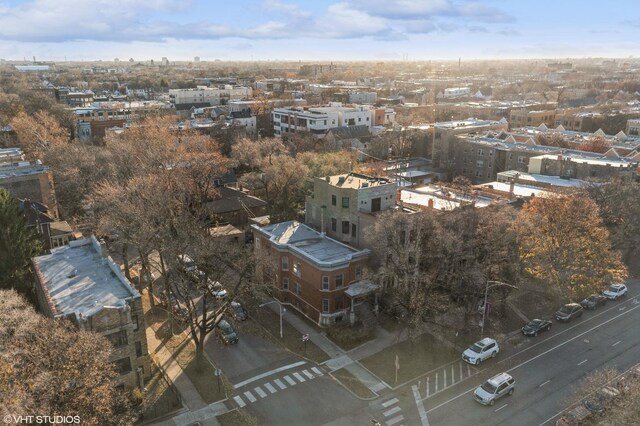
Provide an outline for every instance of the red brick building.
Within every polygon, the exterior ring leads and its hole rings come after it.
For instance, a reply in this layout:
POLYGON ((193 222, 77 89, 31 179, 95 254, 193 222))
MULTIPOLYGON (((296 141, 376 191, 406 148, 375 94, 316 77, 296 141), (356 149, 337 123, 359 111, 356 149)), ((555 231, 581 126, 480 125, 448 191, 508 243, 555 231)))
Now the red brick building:
POLYGON ((255 250, 266 251, 276 265, 276 273, 274 277, 274 285, 278 291, 280 301, 291 306, 320 325, 330 325, 348 318, 351 302, 350 297, 345 293, 351 286, 361 283, 363 270, 369 255, 369 249, 359 250, 332 239, 297 221, 291 221, 262 227, 253 226, 255 250))

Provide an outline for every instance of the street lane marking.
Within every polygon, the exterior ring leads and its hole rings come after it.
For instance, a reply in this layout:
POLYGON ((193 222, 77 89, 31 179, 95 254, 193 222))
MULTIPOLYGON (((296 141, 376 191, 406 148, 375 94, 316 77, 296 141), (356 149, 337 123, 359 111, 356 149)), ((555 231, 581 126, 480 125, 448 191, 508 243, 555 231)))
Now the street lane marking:
POLYGON ((316 367, 314 367, 310 369, 317 375, 320 376, 324 375, 323 374, 323 372, 319 369, 316 367))
MULTIPOLYGON (((626 312, 617 315, 575 336, 529 359, 506 371, 508 373, 517 369, 535 360, 540 357, 545 355, 570 342, 579 338, 608 323, 617 319, 622 316, 627 314, 640 307, 639 305, 630 309, 626 312)), ((477 386, 474 387, 428 410, 427 413, 434 411, 465 395, 474 391, 477 386)))
POLYGON ((397 406, 385 412, 383 412, 383 415, 386 417, 388 417, 402 410, 401 409, 399 406, 397 406))
POLYGON ((237 403, 240 408, 244 407, 246 404, 243 399, 239 396, 234 396, 233 398, 236 403, 237 403))
POLYGON ((579 366, 587 362, 587 359, 584 360, 577 364, 579 366))
POLYGON ((249 401, 253 403, 254 402, 257 400, 250 391, 248 391, 244 392, 244 394, 249 401))
POLYGON ((459 364, 460 370, 460 380, 464 379, 463 378, 463 372, 462 363, 459 364))
POLYGON ((538 386, 540 388, 549 383, 551 380, 548 380, 544 382, 538 386))
POLYGON ((287 388, 285 384, 279 379, 275 379, 274 382, 279 387, 283 390, 285 390, 287 388))
POLYGON ((264 398, 268 395, 258 386, 254 388, 254 391, 262 398, 264 398))
POLYGON ((394 424, 398 423, 404 419, 403 415, 400 415, 386 422, 387 425, 390 426, 394 425, 394 424))
POLYGON ((500 407, 493 411, 496 412, 497 412, 501 410, 507 406, 509 405, 507 404, 504 405, 500 407))
POLYGON ((445 390, 447 386, 447 373, 446 369, 443 369, 443 373, 444 377, 443 376, 444 385, 445 390))
POLYGON ((451 372, 452 386, 455 382, 454 367, 455 366, 451 365, 451 372))
POLYGON ((467 364, 467 370, 468 376, 471 376, 471 373, 470 366, 471 365, 467 364))
MULTIPOLYGON (((429 426, 427 415, 424 405, 423 401, 420 396, 418 387, 413 384, 412 389, 413 393, 417 408, 418 408, 422 426, 429 426)), ((427 396, 429 390, 427 385, 427 396)))
POLYGON ((234 384, 234 389, 237 389, 248 384, 266 377, 276 373, 280 372, 306 364, 306 361, 301 361, 281 367, 275 369, 258 375, 241 382, 234 384))
POLYGON ((301 382, 301 383, 306 381, 306 379, 299 374, 300 373, 294 372, 293 375, 297 380, 301 382))
POLYGON ((276 393, 277 391, 270 383, 266 383, 262 385, 272 394, 276 393))
POLYGON ((297 384, 292 378, 287 375, 288 376, 284 376, 284 379, 292 386, 297 384))
POLYGON ((627 308, 625 307, 621 307, 620 306, 619 311, 623 311, 627 308))
POLYGON ((622 342, 620 341, 615 342, 613 345, 612 343, 612 347, 613 347, 619 344, 620 343, 622 342))
POLYGON ((392 399, 387 401, 381 404, 382 406, 382 407, 386 408, 400 401, 399 400, 398 398, 394 398, 392 399))
POLYGON ((438 374, 436 371, 435 384, 435 389, 437 393, 438 390, 438 374))
POLYGON ((309 379, 313 379, 316 377, 314 376, 306 370, 303 370, 302 373, 308 377, 309 379))

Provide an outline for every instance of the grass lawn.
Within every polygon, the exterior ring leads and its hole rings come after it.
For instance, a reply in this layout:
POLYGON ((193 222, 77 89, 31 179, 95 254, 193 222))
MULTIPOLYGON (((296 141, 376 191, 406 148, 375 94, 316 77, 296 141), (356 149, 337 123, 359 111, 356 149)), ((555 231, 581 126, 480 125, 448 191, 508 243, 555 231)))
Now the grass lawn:
POLYGON ((216 418, 221 426, 257 426, 258 422, 256 418, 252 416, 243 410, 235 409, 226 413, 216 417, 216 418))
POLYGON ((350 325, 337 325, 327 329, 326 334, 329 339, 346 351, 353 349, 371 340, 375 339, 376 335, 375 328, 371 327, 364 327, 361 325, 348 326, 350 325))
POLYGON ((183 369, 205 402, 209 403, 219 401, 227 397, 225 388, 227 386, 225 378, 221 376, 221 385, 219 391, 214 366, 204 357, 196 354, 195 346, 190 339, 183 333, 184 327, 177 322, 171 323, 166 312, 159 309, 151 309, 148 293, 143 296, 143 307, 145 311, 145 318, 148 326, 151 326, 166 349, 173 354, 174 359, 183 369))
POLYGON ((144 421, 146 421, 166 415, 182 407, 178 396, 173 391, 160 372, 161 371, 157 371, 146 384, 147 391, 144 394, 144 398, 140 407, 144 421))
MULTIPOLYGON (((303 342, 301 333, 287 322, 283 320, 283 337, 280 339, 280 318, 278 314, 265 307, 252 310, 250 313, 249 321, 245 321, 240 327, 241 331, 263 337, 267 337, 272 341, 299 355, 307 358, 318 363, 324 362, 330 358, 327 354, 311 341, 306 342, 306 350, 303 342), (265 336, 264 332, 268 333, 265 336)), ((292 315, 288 310, 285 315, 292 315)))
POLYGON ((343 385, 353 392, 357 396, 364 399, 370 399, 376 396, 376 395, 351 373, 344 368, 337 370, 330 373, 330 374, 343 385))
POLYGON ((416 338, 397 343, 371 356, 360 361, 364 366, 392 387, 418 377, 436 368, 459 358, 459 354, 449 347, 444 345, 430 334, 426 333, 416 338), (399 366, 397 384, 395 378, 396 370, 395 365, 396 355, 398 356, 399 366))

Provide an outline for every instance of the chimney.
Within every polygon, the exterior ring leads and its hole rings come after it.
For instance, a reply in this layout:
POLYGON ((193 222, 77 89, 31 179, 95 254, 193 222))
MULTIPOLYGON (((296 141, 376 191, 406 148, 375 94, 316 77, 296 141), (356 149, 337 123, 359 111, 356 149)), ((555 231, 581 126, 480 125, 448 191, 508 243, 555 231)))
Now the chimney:
POLYGON ((562 154, 558 154, 557 156, 557 160, 560 161, 564 160, 563 159, 563 158, 562 154))
POLYGON ((428 207, 431 209, 435 208, 434 207, 434 203, 433 198, 429 198, 428 201, 428 207))
POLYGON ((513 177, 510 181, 509 191, 509 195, 512 196, 513 196, 514 192, 515 180, 513 177))
POLYGON ((326 206, 323 205, 321 208, 321 233, 322 235, 326 235, 325 232, 324 213, 326 206))
POLYGON ((352 171, 352 163, 350 160, 348 163, 348 172, 351 173, 352 171))

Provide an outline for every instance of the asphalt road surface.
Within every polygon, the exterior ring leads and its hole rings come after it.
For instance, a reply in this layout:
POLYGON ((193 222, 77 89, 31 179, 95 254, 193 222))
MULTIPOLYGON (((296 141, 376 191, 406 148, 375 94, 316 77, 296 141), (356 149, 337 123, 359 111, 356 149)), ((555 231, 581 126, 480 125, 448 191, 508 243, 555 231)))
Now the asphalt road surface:
MULTIPOLYGON (((630 284, 629 296, 618 301, 612 301, 595 311, 585 312, 582 317, 567 324, 554 323, 551 332, 530 339, 529 345, 513 355, 503 354, 482 366, 479 374, 431 398, 425 398, 426 391, 422 390, 419 403, 424 404, 428 425, 533 425, 552 424, 562 411, 574 402, 571 398, 573 391, 584 376, 595 370, 610 367, 625 370, 640 362, 640 334, 636 325, 640 323, 640 286, 637 280, 630 284), (493 375, 505 371, 516 379, 516 393, 498 400, 493 407, 483 406, 473 401, 473 389, 493 375)), ((421 424, 419 413, 416 409, 409 424, 421 424)))

